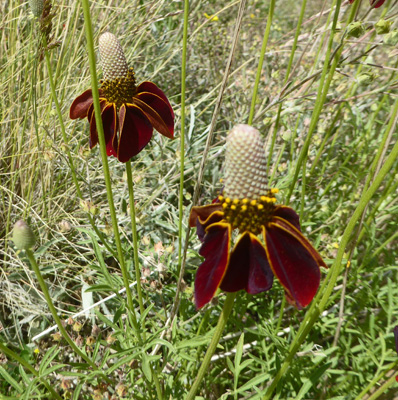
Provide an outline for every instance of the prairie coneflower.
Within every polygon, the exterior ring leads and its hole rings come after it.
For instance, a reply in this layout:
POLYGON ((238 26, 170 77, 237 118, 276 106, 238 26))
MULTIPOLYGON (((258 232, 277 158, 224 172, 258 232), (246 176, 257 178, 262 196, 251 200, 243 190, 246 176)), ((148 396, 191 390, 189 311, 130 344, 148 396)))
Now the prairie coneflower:
POLYGON ((266 160, 259 131, 247 125, 238 125, 227 135, 225 174, 225 184, 222 195, 218 197, 217 202, 209 205, 193 207, 190 216, 190 227, 196 226, 199 239, 203 242, 199 252, 205 259, 197 271, 195 282, 195 302, 198 310, 212 299, 218 288, 228 292, 234 292, 244 289, 250 294, 254 294, 269 290, 272 286, 274 274, 285 288, 288 300, 294 303, 299 308, 307 306, 316 294, 320 281, 320 266, 325 266, 322 258, 301 232, 298 215, 292 208, 276 204, 277 189, 267 189, 266 178, 266 160), (232 231, 236 229, 241 234, 230 252, 232 231), (263 241, 257 237, 262 233, 263 241))
MULTIPOLYGON (((139 153, 148 143, 152 137, 153 128, 166 137, 173 138, 174 132, 174 114, 171 106, 165 94, 153 82, 145 81, 137 86, 133 68, 129 68, 123 51, 120 44, 114 35, 108 32, 100 36, 99 43, 99 50, 104 76, 99 92, 102 120, 107 151, 108 156, 112 155, 122 162, 126 162, 139 153)), ((70 107, 70 119, 87 118, 90 124, 90 149, 98 143, 98 136, 94 112, 92 91, 90 88, 76 98, 70 107)))
MULTIPOLYGON (((373 8, 377 8, 381 7, 384 4, 385 0, 369 0, 370 6, 373 8)), ((351 4, 354 3, 355 0, 349 0, 350 5, 351 4)))

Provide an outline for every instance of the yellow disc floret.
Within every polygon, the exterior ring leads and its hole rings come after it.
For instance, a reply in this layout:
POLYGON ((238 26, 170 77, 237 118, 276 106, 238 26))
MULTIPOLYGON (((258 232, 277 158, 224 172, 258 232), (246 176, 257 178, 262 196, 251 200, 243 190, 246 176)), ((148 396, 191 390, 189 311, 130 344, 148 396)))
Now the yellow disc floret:
POLYGON ((238 229, 242 233, 247 231, 256 234, 261 233, 262 227, 267 225, 271 218, 275 207, 276 198, 275 198, 274 193, 278 193, 273 189, 268 191, 267 195, 263 196, 259 199, 232 199, 219 196, 219 200, 222 204, 225 220, 231 225, 233 229, 238 229))
POLYGON ((110 103, 115 103, 118 108, 125 103, 133 103, 133 97, 136 93, 136 85, 135 74, 133 68, 128 69, 127 76, 113 79, 112 80, 108 79, 101 81, 101 89, 102 93, 101 97, 103 97, 110 103))

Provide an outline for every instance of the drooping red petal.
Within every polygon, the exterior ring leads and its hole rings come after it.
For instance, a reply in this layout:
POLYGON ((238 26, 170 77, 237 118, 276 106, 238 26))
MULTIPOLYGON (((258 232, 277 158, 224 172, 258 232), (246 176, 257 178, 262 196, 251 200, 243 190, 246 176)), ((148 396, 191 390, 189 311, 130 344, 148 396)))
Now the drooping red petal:
POLYGON ((307 239, 303 235, 300 230, 299 230, 293 225, 286 220, 278 217, 274 217, 273 220, 274 223, 297 238, 306 249, 310 252, 312 256, 317 262, 319 266, 327 267, 319 253, 317 251, 307 239))
POLYGON ((291 231, 286 230, 279 224, 272 222, 263 231, 266 243, 266 250, 269 263, 274 273, 278 278, 288 293, 295 301, 298 308, 305 307, 311 302, 317 291, 320 281, 320 274, 319 263, 308 249, 309 242, 291 224, 291 231))
POLYGON ((153 129, 149 121, 139 108, 131 104, 124 104, 120 107, 119 114, 119 128, 120 132, 117 153, 118 160, 122 162, 126 162, 139 153, 149 142, 152 136, 153 129))
POLYGON ((199 254, 205 257, 205 261, 199 266, 195 280, 195 300, 196 308, 200 309, 212 299, 216 292, 225 274, 228 264, 229 258, 230 244, 231 228, 229 224, 223 223, 217 223, 208 227, 204 242, 199 252, 199 254))
POLYGON ((144 92, 136 95, 133 100, 133 103, 141 109, 156 130, 163 135, 169 138, 174 138, 174 117, 170 111, 169 107, 163 99, 156 95, 148 92, 144 92))
POLYGON ((371 7, 375 8, 379 8, 380 7, 384 4, 385 0, 370 0, 370 3, 371 7))
POLYGON ((196 206, 192 207, 189 218, 189 226, 192 227, 196 226, 197 222, 197 220, 199 217, 202 224, 206 221, 208 217, 216 211, 222 211, 222 206, 219 204, 209 204, 211 205, 200 206, 196 206))
POLYGON ((251 242, 250 255, 250 267, 248 283, 246 290, 249 294, 255 294, 269 290, 272 287, 274 275, 270 267, 264 247, 257 237, 251 234, 250 237, 251 242))
MULTIPOLYGON (((87 117, 90 124, 90 138, 89 142, 90 148, 91 150, 97 143, 98 145, 98 135, 97 131, 96 124, 94 109, 94 105, 92 104, 91 104, 88 110, 87 117)), ((104 99, 100 99, 101 114, 106 106, 110 104, 104 99)), ((104 127, 104 131, 105 133, 105 129, 104 127)))
POLYGON ((144 92, 147 92, 152 93, 158 96, 164 100, 168 106, 170 111, 173 118, 174 120, 174 113, 172 108, 168 100, 168 99, 162 90, 156 85, 152 82, 148 81, 143 81, 137 88, 137 94, 144 92))
POLYGON ((220 203, 216 204, 212 204, 204 206, 196 206, 192 207, 189 218, 189 226, 192 227, 196 226, 197 230, 197 234, 200 241, 204 242, 205 231, 208 226, 214 223, 219 222, 224 218, 223 209, 220 203))
POLYGON ((395 348, 398 355, 398 326, 395 326, 393 329, 394 336, 395 342, 395 348))
POLYGON ((268 290, 272 287, 273 279, 273 274, 268 262, 266 253, 263 246, 256 236, 248 232, 244 233, 236 244, 231 254, 227 271, 223 280, 220 286, 221 289, 228 292, 234 292, 244 289, 251 294, 256 294, 268 290))
POLYGON ((289 222, 290 223, 297 229, 301 232, 301 229, 298 215, 292 208, 285 206, 281 205, 277 205, 273 213, 273 215, 281 218, 289 222))
POLYGON ((212 224, 215 223, 222 221, 224 219, 224 215, 223 212, 219 211, 214 211, 204 222, 200 216, 199 218, 198 216, 196 225, 197 229, 197 233, 199 240, 203 242, 206 232, 206 228, 212 224))
POLYGON ((116 156, 117 137, 116 132, 117 134, 117 122, 118 124, 117 118, 116 105, 108 103, 106 107, 102 110, 101 116, 103 125, 107 154, 109 156, 116 156))
POLYGON ((71 119, 83 118, 87 117, 88 113, 88 111, 93 102, 92 91, 91 89, 88 89, 76 98, 73 102, 70 108, 70 112, 69 114, 71 119))

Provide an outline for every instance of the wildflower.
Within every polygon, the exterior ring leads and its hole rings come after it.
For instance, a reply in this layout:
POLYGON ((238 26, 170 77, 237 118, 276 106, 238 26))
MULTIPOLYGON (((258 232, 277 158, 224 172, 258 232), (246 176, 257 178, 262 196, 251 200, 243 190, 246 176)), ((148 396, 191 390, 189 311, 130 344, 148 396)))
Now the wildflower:
POLYGON ((292 302, 299 308, 307 306, 314 297, 320 282, 320 266, 326 266, 321 257, 301 232, 298 215, 292 208, 276 204, 277 189, 267 189, 266 180, 266 160, 259 132, 248 125, 237 125, 227 137, 225 170, 226 174, 223 195, 210 205, 193 207, 190 216, 190 227, 197 226, 198 237, 203 243, 199 252, 205 259, 198 269, 195 281, 195 302, 198 310, 212 299, 218 288, 228 292, 235 292, 243 289, 252 295, 271 289, 274 274, 284 286, 288 300, 292 302), (236 229, 240 235, 231 253, 230 251, 232 232, 236 229), (256 236, 262 234, 264 243, 256 236))
POLYGON ((18 220, 15 224, 13 228, 13 241, 16 247, 20 250, 27 250, 31 248, 35 245, 36 238, 32 230, 26 222, 22 220, 18 220))
MULTIPOLYGON (((153 82, 145 81, 136 87, 135 74, 133 68, 129 68, 120 44, 114 35, 108 32, 100 36, 99 47, 104 77, 99 90, 101 113, 107 152, 108 156, 112 155, 122 162, 126 162, 141 151, 148 143, 152 137, 153 128, 166 137, 173 138, 174 132, 174 114, 171 106, 166 96, 153 82)), ((98 143, 98 136, 94 112, 92 91, 90 88, 76 98, 70 107, 70 119, 87 118, 90 124, 90 149, 98 143)))
MULTIPOLYGON (((374 8, 378 8, 382 6, 384 4, 385 0, 369 0, 370 4, 371 7, 374 8)), ((355 0, 349 0, 350 5, 351 4, 354 3, 355 0)))
POLYGON ((382 6, 384 4, 385 0, 370 0, 370 6, 373 8, 378 8, 382 6))

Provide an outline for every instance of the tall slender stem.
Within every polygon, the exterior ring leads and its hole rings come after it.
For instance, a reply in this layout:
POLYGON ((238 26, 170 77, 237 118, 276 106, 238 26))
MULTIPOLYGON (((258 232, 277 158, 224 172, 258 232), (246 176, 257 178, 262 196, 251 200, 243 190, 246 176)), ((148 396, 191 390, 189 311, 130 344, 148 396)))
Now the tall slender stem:
POLYGON ((91 81, 94 108, 95 112, 96 127, 97 127, 100 150, 103 166, 104 178, 106 185, 107 197, 109 205, 109 209, 111 216, 114 235, 118 253, 118 257, 122 274, 124 285, 126 289, 127 302, 133 327, 139 341, 142 341, 133 303, 131 289, 129 285, 129 274, 125 262, 120 236, 115 208, 113 198, 108 161, 106 151, 106 147, 101 116, 98 87, 98 81, 96 71, 96 67, 92 28, 91 22, 89 0, 82 0, 82 5, 84 14, 86 38, 87 42, 87 49, 89 58, 91 81))
POLYGON ((183 37, 182 63, 181 80, 181 122, 180 145, 180 175, 179 198, 179 210, 178 243, 178 259, 177 276, 179 276, 181 267, 182 257, 182 231, 183 209, 184 170, 185 154, 185 109, 186 87, 186 73, 188 33, 189 0, 184 0, 184 14, 183 37))
POLYGON ((185 400, 193 400, 201 382, 208 371, 209 364, 218 344, 223 331, 231 311, 233 307, 234 302, 237 292, 233 293, 227 293, 226 298, 223 309, 221 313, 212 339, 210 343, 202 363, 195 380, 185 400))
POLYGON ((263 64, 269 36, 271 28, 274 11, 275 5, 276 0, 271 0, 270 5, 267 22, 262 44, 261 52, 257 70, 256 77, 252 98, 249 116, 248 123, 250 125, 252 124, 254 116, 255 106, 257 98, 258 89, 262 71, 263 64))
POLYGON ((40 270, 33 253, 29 248, 26 253, 40 286, 46 300, 47 304, 60 332, 64 338, 76 354, 88 363, 94 370, 98 370, 98 368, 92 360, 84 353, 80 350, 71 338, 65 329, 60 319, 54 306, 50 295, 48 291, 47 286, 41 274, 40 270))
MULTIPOLYGON (((299 156, 287 197, 287 205, 289 202, 294 189, 302 165, 306 160, 309 146, 311 142, 312 136, 318 123, 319 117, 321 113, 328 91, 332 79, 343 49, 342 44, 341 46, 334 56, 334 60, 331 67, 329 64, 332 54, 333 42, 337 28, 338 18, 340 12, 341 0, 337 0, 333 19, 331 31, 325 57, 324 63, 320 80, 316 99, 308 132, 302 149, 299 156)), ((351 22, 354 17, 356 8, 359 2, 356 2, 352 8, 347 22, 347 26, 351 22)))
POLYGON ((127 180, 128 183, 129 197, 130 213, 132 229, 133 245, 134 267, 135 267, 136 281, 137 292, 141 316, 144 312, 144 309, 142 295, 141 281, 141 277, 139 265, 138 248, 138 239, 136 223, 136 215, 134 193, 134 189, 133 185, 131 165, 130 159, 126 164, 127 180))

